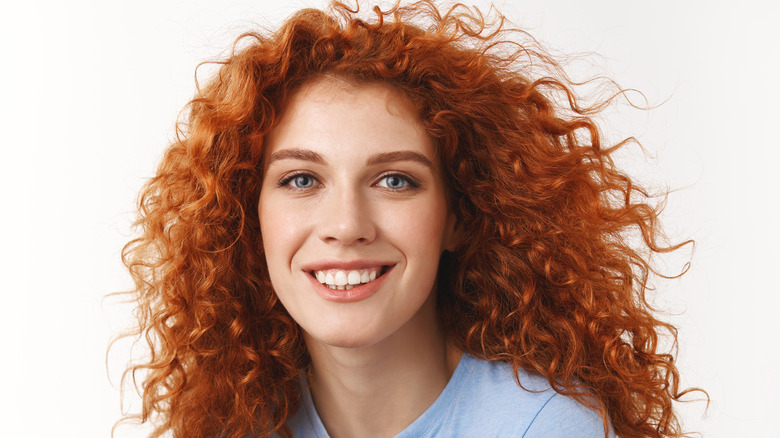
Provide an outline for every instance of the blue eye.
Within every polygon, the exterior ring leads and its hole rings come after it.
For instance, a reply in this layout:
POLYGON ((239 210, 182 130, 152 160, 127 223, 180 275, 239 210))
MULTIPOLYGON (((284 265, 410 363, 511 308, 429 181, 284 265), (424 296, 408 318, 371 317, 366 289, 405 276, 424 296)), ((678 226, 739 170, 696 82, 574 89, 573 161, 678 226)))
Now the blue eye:
POLYGON ((306 189, 313 188, 317 179, 311 175, 307 174, 295 174, 285 178, 279 182, 279 187, 286 187, 292 189, 297 189, 301 190, 306 189))
POLYGON ((393 174, 382 177, 377 185, 381 187, 387 188, 393 190, 407 190, 411 188, 419 187, 419 185, 414 182, 408 177, 402 175, 396 174, 393 174))
POLYGON ((294 177, 292 181, 293 185, 297 188, 310 188, 313 184, 313 178, 308 175, 299 175, 294 177))

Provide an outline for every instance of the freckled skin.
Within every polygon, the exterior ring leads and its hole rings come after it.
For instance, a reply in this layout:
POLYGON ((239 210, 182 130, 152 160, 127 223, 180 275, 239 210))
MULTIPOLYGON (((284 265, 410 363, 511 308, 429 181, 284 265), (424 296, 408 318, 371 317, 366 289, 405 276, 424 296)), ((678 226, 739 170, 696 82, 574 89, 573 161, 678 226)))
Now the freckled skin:
POLYGON ((435 319, 434 285, 440 256, 444 249, 453 249, 455 220, 446 203, 445 186, 436 166, 434 145, 418 121, 411 103, 399 92, 386 83, 352 84, 332 78, 320 78, 306 84, 292 95, 279 124, 265 141, 266 167, 258 206, 265 254, 273 286, 283 305, 303 329, 309 346, 314 342, 323 346, 360 348, 401 337, 411 340, 430 324, 409 323, 421 319, 435 319), (314 261, 333 260, 379 260, 393 263, 394 267, 378 291, 366 299, 349 303, 331 302, 315 293, 308 275, 301 267, 314 261), (369 164, 370 158, 393 151, 410 151, 422 154, 434 167, 410 160, 369 164), (318 154, 322 162, 301 158, 267 159, 276 153, 293 148, 318 154))

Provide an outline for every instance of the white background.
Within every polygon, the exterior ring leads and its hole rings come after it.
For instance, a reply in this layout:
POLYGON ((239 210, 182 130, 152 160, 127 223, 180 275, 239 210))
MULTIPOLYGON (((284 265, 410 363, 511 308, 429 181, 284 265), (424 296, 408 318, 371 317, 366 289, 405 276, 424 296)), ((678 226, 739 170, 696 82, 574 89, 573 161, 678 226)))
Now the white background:
MULTIPOLYGON (((118 379, 127 359, 127 344, 120 343, 105 360, 108 339, 130 323, 129 308, 103 296, 132 287, 119 258, 121 246, 131 238, 136 193, 153 171, 173 132, 175 118, 194 91, 193 73, 198 61, 220 57, 239 33, 258 24, 273 25, 301 6, 323 6, 323 1, 147 1, 109 2, 79 0, 15 2, 0 12, 0 194, 0 293, 0 436, 106 437, 120 414, 118 379)), ((590 70, 575 71, 575 76, 606 73, 625 87, 642 89, 651 104, 666 103, 649 113, 622 106, 608 116, 605 131, 612 136, 635 134, 647 150, 645 157, 637 148, 623 163, 653 186, 675 188, 665 218, 672 237, 697 239, 691 270, 683 279, 659 283, 659 298, 668 319, 680 326, 679 365, 686 385, 706 387, 714 401, 705 415, 703 402, 680 407, 685 426, 708 437, 766 436, 774 432, 780 401, 778 359, 780 238, 777 223, 780 102, 777 8, 756 2, 708 1, 506 1, 495 2, 511 20, 560 53, 595 52, 590 70)), ((149 429, 126 427, 117 430, 117 437, 145 437, 149 429)), ((669 261, 669 270, 678 269, 684 254, 669 261)), ((125 401, 137 408, 137 398, 129 392, 125 401)))

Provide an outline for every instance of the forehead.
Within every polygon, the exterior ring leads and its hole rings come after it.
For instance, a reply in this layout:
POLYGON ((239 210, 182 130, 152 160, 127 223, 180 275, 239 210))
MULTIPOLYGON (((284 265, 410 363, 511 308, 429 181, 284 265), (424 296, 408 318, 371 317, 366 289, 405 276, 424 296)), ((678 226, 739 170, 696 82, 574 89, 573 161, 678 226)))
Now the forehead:
POLYGON ((312 79, 299 86, 290 96, 282 109, 282 121, 305 109, 316 111, 326 107, 331 108, 341 106, 377 110, 377 105, 382 105, 389 115, 399 118, 410 124, 421 125, 416 109, 410 98, 403 93, 399 88, 390 83, 381 81, 359 82, 338 76, 324 75, 312 79))
POLYGON ((275 151, 287 148, 301 148, 315 150, 325 154, 361 152, 365 154, 392 151, 398 149, 417 149, 433 160, 435 153, 432 141, 417 115, 417 110, 410 98, 392 84, 384 82, 356 82, 332 76, 323 76, 308 81, 296 89, 289 97, 281 109, 279 121, 266 138, 264 154, 266 158, 275 151))

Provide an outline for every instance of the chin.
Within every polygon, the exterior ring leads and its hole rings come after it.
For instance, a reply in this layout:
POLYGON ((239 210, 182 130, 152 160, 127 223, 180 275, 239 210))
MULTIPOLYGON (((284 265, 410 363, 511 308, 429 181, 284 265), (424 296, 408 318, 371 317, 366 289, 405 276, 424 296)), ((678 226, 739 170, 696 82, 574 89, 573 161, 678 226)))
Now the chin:
POLYGON ((386 334, 377 332, 376 328, 365 325, 349 324, 340 324, 337 322, 333 326, 327 327, 317 327, 312 330, 303 330, 307 344, 314 342, 326 346, 342 348, 349 348, 353 349, 370 347, 378 343, 387 338, 390 334, 386 334))
POLYGON ((375 344, 380 341, 372 339, 354 336, 340 336, 342 337, 325 338, 327 339, 314 338, 313 340, 330 347, 353 349, 367 348, 375 344))

